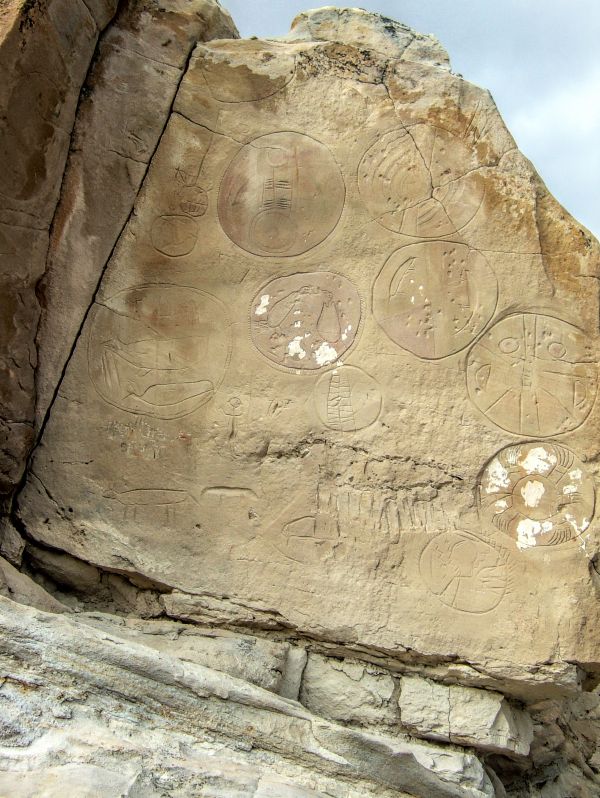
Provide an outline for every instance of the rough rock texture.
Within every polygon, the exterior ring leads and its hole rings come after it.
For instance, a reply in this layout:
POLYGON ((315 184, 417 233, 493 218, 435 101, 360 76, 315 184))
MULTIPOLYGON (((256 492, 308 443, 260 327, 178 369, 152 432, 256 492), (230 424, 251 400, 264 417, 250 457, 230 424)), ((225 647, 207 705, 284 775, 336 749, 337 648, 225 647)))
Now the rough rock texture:
POLYGON ((49 2, 3 6, 0 59, 12 66, 0 93, 5 113, 6 207, 2 209, 5 340, 1 414, 12 427, 0 466, 5 494, 18 484, 35 433, 39 439, 0 532, 0 795, 175 796, 497 798, 595 798, 600 792, 599 524, 595 517, 600 411, 597 390, 600 247, 552 198, 507 131, 489 94, 454 74, 440 42, 373 13, 330 7, 298 15, 288 35, 276 40, 239 40, 231 17, 213 0, 157 0, 63 5, 49 2), (26 103, 19 88, 29 75, 39 101, 26 103), (46 50, 48 69, 31 66, 46 50))

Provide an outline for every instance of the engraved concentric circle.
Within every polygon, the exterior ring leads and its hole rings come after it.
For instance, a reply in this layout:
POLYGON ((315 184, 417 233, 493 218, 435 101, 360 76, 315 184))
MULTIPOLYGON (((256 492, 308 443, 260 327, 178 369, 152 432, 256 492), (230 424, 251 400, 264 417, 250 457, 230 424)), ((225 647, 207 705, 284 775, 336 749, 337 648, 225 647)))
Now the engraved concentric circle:
POLYGON ((319 244, 332 232, 339 220, 344 206, 345 188, 341 172, 330 151, 325 145, 307 135, 293 132, 278 132, 259 137, 243 147, 232 160, 221 183, 218 200, 218 216, 224 231, 231 240, 249 253, 265 256, 289 257, 302 254, 319 244))
POLYGON ((88 347, 88 362, 91 381, 102 398, 110 404, 128 412, 169 419, 185 416, 211 400, 223 377, 230 358, 231 340, 230 324, 225 307, 213 296, 192 288, 160 284, 153 284, 121 291, 109 299, 93 306, 88 347))
POLYGON ((358 170, 358 186, 361 198, 375 221, 389 230, 419 238, 436 238, 456 233, 471 221, 481 206, 485 190, 484 179, 476 170, 481 166, 476 151, 465 142, 447 131, 425 124, 420 124, 410 128, 392 129, 381 135, 366 151, 360 162, 358 170))
POLYGON ((395 251, 387 260, 373 285, 373 313, 380 326, 394 343, 424 359, 439 359, 455 353, 469 345, 488 323, 495 311, 498 292, 495 274, 482 254, 464 244, 445 241, 436 241, 411 245, 395 251))
POLYGON ((292 370, 314 371, 333 365, 354 344, 361 323, 362 305, 360 295, 351 281, 341 275, 330 272, 303 272, 275 278, 265 285, 254 298, 250 310, 250 328, 252 341, 259 352, 274 364, 292 370))
POLYGON ((520 549, 542 546, 560 545, 581 535, 588 527, 594 514, 595 500, 594 484, 581 461, 565 446, 536 441, 507 447, 499 452, 486 466, 478 483, 478 502, 482 519, 493 524, 516 541, 520 549))
POLYGON ((467 383, 469 395, 475 406, 500 428, 515 434, 533 437, 547 437, 571 431, 582 425, 590 413, 596 397, 598 369, 593 344, 583 331, 560 319, 536 313, 521 313, 506 317, 491 327, 470 350, 467 362, 467 383))

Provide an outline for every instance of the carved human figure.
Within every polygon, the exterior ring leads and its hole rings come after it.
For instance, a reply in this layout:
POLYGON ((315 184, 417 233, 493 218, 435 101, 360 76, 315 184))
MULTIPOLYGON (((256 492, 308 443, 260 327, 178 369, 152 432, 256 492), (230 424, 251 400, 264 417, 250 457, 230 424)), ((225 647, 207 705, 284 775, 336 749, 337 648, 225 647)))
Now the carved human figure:
POLYGON ((503 429, 516 434, 539 437, 545 437, 570 431, 581 425, 590 413, 597 391, 597 364, 592 343, 583 332, 571 324, 550 316, 534 313, 519 313, 507 317, 496 323, 470 350, 467 365, 467 380, 469 395, 476 406, 492 421, 503 429))
POLYGON ((231 240, 246 251, 258 255, 290 257, 308 251, 326 238, 338 223, 344 204, 345 189, 341 173, 331 153, 325 145, 306 135, 292 132, 280 132, 259 137, 241 149, 228 167, 221 184, 218 200, 218 213, 222 227, 231 240))
POLYGON ((588 528, 594 513, 595 499, 594 485, 583 464, 572 451, 556 443, 531 442, 504 448, 488 463, 478 483, 478 499, 482 519, 491 522, 505 533, 515 539, 520 550, 538 546, 552 546, 567 542, 579 536, 588 528))
POLYGON ((273 363, 290 369, 313 370, 323 368, 336 362, 352 345, 356 337, 361 319, 361 300, 356 288, 346 277, 329 272, 309 272, 294 274, 274 279, 260 290, 252 303, 250 311, 250 323, 252 339, 257 349, 273 363))
POLYGON ((92 311, 88 350, 89 371, 92 382, 100 395, 109 403, 129 412, 169 419, 186 415, 210 400, 223 377, 230 355, 230 326, 225 308, 217 299, 201 291, 169 285, 149 285, 122 291, 104 302, 96 304, 92 311))
POLYGON ((436 241, 411 245, 395 251, 387 260, 373 285, 373 311, 376 319, 388 336, 398 345, 425 359, 439 359, 459 351, 472 342, 492 317, 497 303, 497 281, 494 273, 482 254, 464 244, 445 241, 436 241))

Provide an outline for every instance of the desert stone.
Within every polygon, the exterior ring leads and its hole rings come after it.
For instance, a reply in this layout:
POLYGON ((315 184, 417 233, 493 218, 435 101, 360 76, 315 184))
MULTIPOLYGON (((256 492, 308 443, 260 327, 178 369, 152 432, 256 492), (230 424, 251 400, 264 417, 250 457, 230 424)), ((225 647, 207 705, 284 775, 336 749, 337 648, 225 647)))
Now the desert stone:
POLYGON ((600 793, 600 525, 595 507, 600 454, 598 385, 600 246, 554 199, 507 130, 489 93, 455 74, 439 41, 375 13, 329 7, 301 13, 282 38, 243 40, 217 0, 155 0, 14 2, 0 12, 0 62, 8 75, 0 91, 6 125, 0 235, 3 322, 0 373, 0 491, 7 499, 0 532, 0 699, 0 794, 49 795, 295 798, 593 798, 600 793))

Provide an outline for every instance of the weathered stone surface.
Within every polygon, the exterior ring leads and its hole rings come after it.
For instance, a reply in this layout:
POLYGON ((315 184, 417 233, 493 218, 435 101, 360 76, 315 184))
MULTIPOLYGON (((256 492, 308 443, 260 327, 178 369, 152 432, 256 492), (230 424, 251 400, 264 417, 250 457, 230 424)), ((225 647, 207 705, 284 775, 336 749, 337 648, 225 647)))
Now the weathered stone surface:
POLYGON ((399 704, 402 724, 416 735, 432 739, 441 739, 498 753, 528 755, 533 737, 533 725, 530 717, 524 712, 509 705, 501 694, 489 691, 454 685, 447 686, 417 677, 402 677, 399 704))
POLYGON ((0 793, 63 795, 323 797, 595 798, 600 789, 600 566, 600 532, 595 497, 599 463, 598 340, 600 247, 553 199, 506 129, 489 94, 452 73, 440 42, 368 11, 327 7, 298 15, 287 37, 240 41, 230 16, 213 0, 132 0, 115 7, 107 0, 3 5, 0 58, 15 65, 0 93, 7 114, 5 204, 0 210, 6 380, 0 375, 0 490, 17 484, 34 434, 33 401, 37 387, 37 447, 0 538, 0 619, 0 793), (108 22, 84 80, 98 31, 108 22))
POLYGON ((147 2, 138 0, 124 5, 100 41, 94 64, 84 87, 63 184, 61 201, 57 209, 48 254, 46 271, 39 289, 45 300, 36 341, 40 359, 36 380, 37 392, 36 425, 41 425, 72 346, 95 291, 104 267, 131 211, 139 188, 170 113, 171 106, 190 53, 197 41, 238 36, 230 16, 213 0, 147 2))

